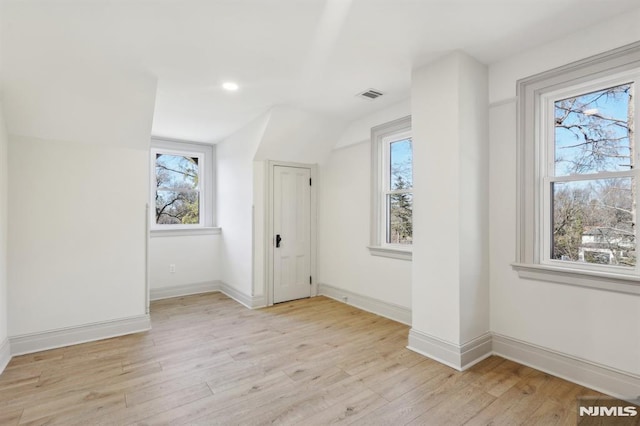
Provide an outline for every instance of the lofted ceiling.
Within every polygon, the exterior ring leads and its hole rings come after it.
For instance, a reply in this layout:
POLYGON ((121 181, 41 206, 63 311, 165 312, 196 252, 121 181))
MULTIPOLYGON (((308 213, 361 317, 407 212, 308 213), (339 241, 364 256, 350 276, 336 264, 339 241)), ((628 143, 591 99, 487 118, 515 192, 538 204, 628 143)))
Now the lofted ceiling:
POLYGON ((489 64, 528 48, 545 43, 608 18, 639 7, 637 0, 175 0, 2 0, 2 74, 46 80, 47 69, 133 69, 149 73, 158 79, 152 132, 155 136, 216 143, 275 105, 285 105, 347 120, 353 120, 406 98, 409 94, 411 70, 452 50, 461 49, 483 62, 489 64), (370 88, 380 90, 385 95, 374 101, 359 99, 356 94, 370 88), (225 92, 220 85, 229 79, 241 85, 237 92, 225 92))

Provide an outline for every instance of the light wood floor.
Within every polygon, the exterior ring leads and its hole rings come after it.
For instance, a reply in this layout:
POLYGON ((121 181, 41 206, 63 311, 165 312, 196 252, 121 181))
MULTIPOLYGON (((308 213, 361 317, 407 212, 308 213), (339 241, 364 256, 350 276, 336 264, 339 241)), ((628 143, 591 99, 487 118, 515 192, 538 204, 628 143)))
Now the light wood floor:
POLYGON ((159 301, 152 304, 152 330, 144 333, 15 357, 0 378, 0 424, 83 424, 288 424, 321 425, 332 423, 372 425, 455 425, 576 424, 576 396, 598 393, 507 360, 493 356, 463 374, 405 349, 409 327, 323 297, 291 302, 260 310, 248 310, 220 293, 214 293, 159 301))

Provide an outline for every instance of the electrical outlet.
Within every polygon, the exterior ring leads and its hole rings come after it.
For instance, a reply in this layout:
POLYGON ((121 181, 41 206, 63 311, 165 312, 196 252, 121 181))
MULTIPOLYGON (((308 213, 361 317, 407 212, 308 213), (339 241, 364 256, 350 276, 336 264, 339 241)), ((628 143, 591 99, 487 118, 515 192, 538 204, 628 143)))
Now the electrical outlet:
POLYGON ((169 271, 170 273, 174 273, 176 272, 176 268, 175 264, 170 264, 169 267, 169 271))

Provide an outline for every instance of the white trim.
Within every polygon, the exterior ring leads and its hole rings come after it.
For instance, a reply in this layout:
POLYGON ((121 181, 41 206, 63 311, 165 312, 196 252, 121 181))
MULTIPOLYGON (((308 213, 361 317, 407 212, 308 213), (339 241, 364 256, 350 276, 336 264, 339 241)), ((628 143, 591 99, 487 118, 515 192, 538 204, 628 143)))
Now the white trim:
MULTIPOLYGON (((577 85, 563 86, 559 89, 539 94, 538 107, 537 130, 536 143, 539 148, 539 180, 543 181, 539 195, 543 198, 538 202, 539 213, 538 234, 540 250, 539 264, 576 269, 600 271, 606 276, 607 273, 637 275, 637 268, 633 268, 610 265, 604 265, 575 261, 560 261, 552 258, 553 234, 553 194, 552 189, 554 183, 589 182, 607 179, 624 179, 629 181, 629 187, 634 188, 633 182, 638 180, 638 169, 633 167, 628 170, 620 170, 583 173, 560 174, 556 176, 555 164, 556 146, 555 125, 555 103, 563 99, 577 98, 592 93, 631 84, 638 79, 638 70, 587 81, 577 85)), ((629 146, 632 153, 637 151, 637 145, 631 137, 629 146)), ((638 101, 630 97, 634 105, 634 109, 638 111, 638 101)), ((631 197, 634 204, 637 197, 635 190, 631 197)), ((631 164, 635 163, 635 159, 631 159, 631 164)))
POLYGON ((412 251, 408 250, 398 249, 390 247, 386 247, 368 246, 369 251, 371 255, 376 256, 398 259, 412 261, 412 251))
POLYGON ((495 333, 493 333, 493 353, 502 357, 553 375, 607 394, 622 399, 636 398, 640 394, 640 376, 627 372, 618 370, 605 365, 589 361, 546 348, 495 333))
POLYGON ((151 293, 150 278, 150 258, 149 254, 150 240, 150 205, 146 202, 145 211, 145 254, 145 313, 148 315, 150 312, 151 293))
POLYGON ((0 344, 0 374, 3 372, 11 360, 12 357, 11 352, 11 348, 10 343, 8 338, 5 338, 0 344))
POLYGON ((411 309, 401 306, 339 288, 326 284, 320 282, 318 292, 319 294, 356 307, 363 310, 376 314, 407 325, 411 325, 412 315, 411 309))
POLYGON ((409 333, 409 336, 407 348, 451 367, 459 371, 463 371, 492 355, 492 334, 488 332, 466 343, 460 345, 440 339, 436 337, 412 328, 409 333))
POLYGON ((133 317, 107 321, 102 322, 70 327, 42 332, 11 337, 9 339, 11 350, 13 356, 36 352, 83 343, 146 331, 151 329, 150 315, 141 315, 133 317))
POLYGON ((150 231, 150 238, 167 237, 189 236, 210 235, 218 235, 222 233, 221 227, 200 227, 202 228, 182 229, 154 229, 150 231))
POLYGON ((570 268, 536 264, 525 264, 513 263, 512 268, 517 271, 520 278, 564 284, 628 294, 640 295, 640 277, 634 276, 604 272, 574 269, 570 268))
MULTIPOLYGON (((392 139, 397 141, 396 135, 403 136, 411 135, 411 116, 409 115, 371 128, 371 211, 370 234, 370 247, 387 247, 386 238, 386 230, 387 226, 386 215, 386 186, 385 180, 386 170, 386 150, 382 148, 392 139)), ((393 252, 374 251, 370 251, 372 255, 399 258, 395 255, 386 255, 393 252)))
POLYGON ((254 309, 261 308, 266 306, 266 300, 264 295, 256 296, 252 296, 248 295, 237 289, 219 280, 220 289, 219 291, 241 304, 250 309, 254 309))
POLYGON ((407 348, 455 369, 463 371, 491 355, 496 355, 572 382, 621 399, 636 398, 640 393, 640 375, 624 371, 547 348, 496 333, 487 333, 471 341, 461 345, 446 341, 411 328, 409 335, 409 342, 407 348))
POLYGON ((204 227, 211 224, 208 219, 210 212, 208 209, 208 201, 206 195, 208 190, 207 181, 208 169, 213 166, 208 164, 209 151, 193 151, 186 148, 182 149, 178 147, 171 149, 152 147, 150 151, 150 155, 152 163, 150 166, 150 201, 154 207, 151 225, 151 230, 162 229, 191 229, 204 227), (192 224, 160 224, 156 222, 155 199, 159 191, 178 192, 197 193, 198 205, 198 223, 192 224), (193 189, 181 189, 173 187, 157 187, 157 174, 156 174, 159 155, 197 159, 197 186, 193 189))
POLYGON ((151 290, 151 300, 153 301, 183 296, 220 291, 222 285, 221 281, 209 281, 205 282, 195 283, 152 289, 151 290))
POLYGON ((235 288, 219 280, 196 283, 167 287, 164 288, 152 289, 151 294, 151 300, 156 301, 171 298, 180 297, 213 292, 220 292, 246 307, 250 309, 262 308, 266 306, 266 300, 263 295, 257 296, 250 296, 235 288))
POLYGON ((517 96, 513 96, 513 97, 506 98, 502 100, 497 101, 489 103, 489 108, 495 108, 500 107, 505 105, 514 104, 518 101, 518 97, 517 96))
POLYGON ((150 144, 150 156, 149 183, 150 191, 149 196, 151 209, 150 218, 150 227, 152 231, 161 230, 173 230, 197 232, 201 229, 212 228, 216 223, 215 201, 216 197, 216 146, 211 144, 152 137, 150 144), (200 180, 198 184, 198 189, 200 200, 200 217, 199 224, 189 225, 158 225, 155 221, 155 163, 156 159, 154 153, 158 151, 179 154, 193 154, 201 159, 199 171, 200 180))
MULTIPOLYGON (((631 281, 615 273, 615 268, 589 273, 595 267, 582 266, 576 262, 564 271, 560 268, 548 264, 550 235, 546 232, 544 220, 550 216, 550 208, 541 203, 549 200, 550 196, 544 197, 542 178, 546 175, 545 165, 549 158, 546 152, 548 145, 544 139, 544 128, 540 126, 544 119, 540 114, 546 97, 561 90, 567 90, 601 81, 609 80, 625 73, 636 73, 640 66, 640 41, 517 81, 517 191, 517 219, 516 262, 513 266, 523 278, 528 278, 627 293, 637 294, 631 281), (599 276, 604 285, 597 285, 598 281, 599 276), (576 269, 583 270, 578 273, 576 269)), ((570 180, 579 178, 562 178, 570 180)))
POLYGON ((370 138, 365 138, 367 139, 364 139, 347 144, 348 145, 334 146, 331 151, 332 152, 342 150, 353 147, 359 145, 365 144, 370 144, 371 142, 370 138))
POLYGON ((254 295, 255 296, 251 296, 251 309, 258 309, 262 308, 267 307, 266 298, 263 294, 258 296, 254 295))

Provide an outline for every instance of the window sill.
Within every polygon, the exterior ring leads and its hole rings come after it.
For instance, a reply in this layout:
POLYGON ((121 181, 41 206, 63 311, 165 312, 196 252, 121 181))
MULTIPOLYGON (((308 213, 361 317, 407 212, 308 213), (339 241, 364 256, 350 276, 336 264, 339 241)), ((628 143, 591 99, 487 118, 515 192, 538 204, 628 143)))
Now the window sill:
POLYGON ((517 271, 520 278, 551 282, 589 288, 636 295, 640 295, 640 277, 631 276, 613 273, 591 271, 535 264, 528 264, 512 263, 512 268, 517 271))
POLYGON ((183 229, 152 229, 150 232, 150 238, 165 237, 191 236, 208 235, 216 235, 221 234, 221 227, 201 227, 203 228, 183 229))
POLYGON ((386 247, 374 246, 368 246, 371 255, 376 256, 392 258, 396 259, 412 261, 412 251, 408 250, 399 249, 386 247))

